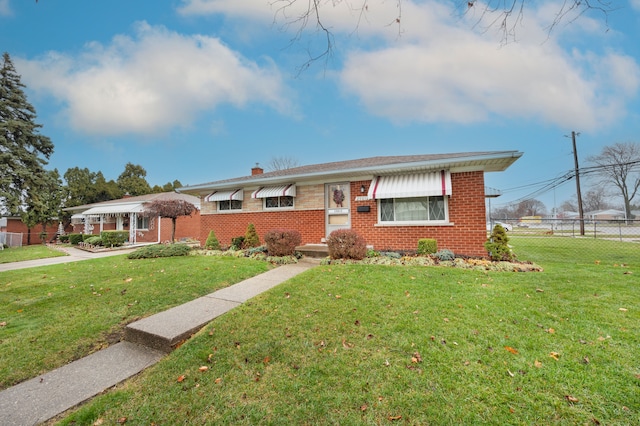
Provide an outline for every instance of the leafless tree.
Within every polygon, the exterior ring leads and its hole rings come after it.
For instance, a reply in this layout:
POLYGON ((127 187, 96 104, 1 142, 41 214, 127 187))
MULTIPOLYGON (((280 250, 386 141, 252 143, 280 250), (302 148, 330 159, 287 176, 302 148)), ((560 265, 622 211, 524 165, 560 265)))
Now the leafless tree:
POLYGON ((631 218, 631 203, 640 188, 640 144, 636 143, 629 142, 625 143, 617 143, 603 148, 599 155, 588 157, 587 161, 595 166, 589 170, 601 177, 605 183, 613 184, 622 198, 627 218, 631 218))
MULTIPOLYGON (((324 40, 322 48, 318 51, 308 53, 309 57, 308 61, 302 65, 300 69, 305 69, 317 60, 330 58, 335 45, 333 31, 334 26, 327 14, 328 8, 346 8, 354 18, 354 31, 357 31, 361 23, 366 20, 370 6, 386 1, 384 0, 271 0, 270 4, 275 10, 274 22, 278 23, 282 29, 294 31, 292 42, 299 41, 304 33, 310 30, 319 33, 324 40)), ((518 27, 521 25, 528 6, 535 2, 531 0, 486 0, 482 2, 475 0, 454 0, 455 11, 462 17, 467 17, 474 26, 486 30, 498 28, 502 33, 502 41, 506 43, 515 40, 518 27)), ((558 4, 558 9, 547 26, 549 34, 561 23, 571 23, 590 11, 600 12, 606 23, 609 13, 615 10, 611 0, 566 0, 558 4)), ((403 0, 395 0, 396 12, 388 17, 388 26, 397 26, 399 36, 403 32, 402 27, 403 21, 402 12, 403 0)))
POLYGON ((290 169, 296 167, 300 165, 298 160, 292 157, 280 156, 282 157, 273 157, 266 165, 266 171, 276 171, 290 169))

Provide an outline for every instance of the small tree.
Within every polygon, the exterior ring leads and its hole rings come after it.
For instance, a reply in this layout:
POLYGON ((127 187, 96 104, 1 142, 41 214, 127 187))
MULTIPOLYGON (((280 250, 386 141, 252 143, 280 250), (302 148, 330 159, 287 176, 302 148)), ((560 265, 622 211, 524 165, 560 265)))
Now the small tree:
POLYGON ((254 224, 250 223, 247 228, 243 244, 245 248, 249 248, 258 247, 260 244, 260 240, 256 230, 254 224))
POLYGON ((197 209, 192 203, 179 199, 175 199, 173 200, 156 200, 150 203, 146 208, 144 215, 150 217, 158 216, 172 219, 172 227, 171 242, 175 241, 175 237, 176 221, 178 217, 185 216, 190 216, 197 209))

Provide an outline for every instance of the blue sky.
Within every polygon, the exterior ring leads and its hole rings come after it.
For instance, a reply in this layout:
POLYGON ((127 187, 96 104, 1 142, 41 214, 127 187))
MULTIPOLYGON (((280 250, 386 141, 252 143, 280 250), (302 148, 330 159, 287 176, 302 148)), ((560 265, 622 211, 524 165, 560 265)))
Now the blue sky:
MULTIPOLYGON (((586 158, 617 142, 640 142, 640 0, 620 0, 608 16, 589 11, 573 22, 571 15, 549 32, 548 27, 562 2, 535 2, 516 26, 516 41, 504 42, 504 34, 479 22, 480 1, 463 15, 452 5, 458 2, 425 0, 402 1, 400 25, 393 23, 399 12, 396 1, 368 0, 366 11, 356 10, 361 1, 326 2, 321 10, 323 22, 334 34, 332 55, 299 72, 310 54, 322 52, 324 37, 311 22, 303 32, 293 19, 301 10, 278 10, 278 1, 256 0, 112 0, 108 1, 0 0, 0 47, 10 54, 37 112, 42 134, 51 137, 56 149, 47 166, 63 173, 70 167, 87 167, 115 180, 128 161, 145 167, 149 184, 162 184, 177 179, 188 185, 247 175, 257 162, 264 166, 274 157, 294 158, 301 165, 375 156, 518 149, 525 155, 504 173, 487 173, 486 185, 504 191, 492 206, 519 200, 574 168, 570 133, 577 130, 580 165, 586 165, 586 158)), ((575 194, 574 180, 537 196, 550 209, 575 194)))

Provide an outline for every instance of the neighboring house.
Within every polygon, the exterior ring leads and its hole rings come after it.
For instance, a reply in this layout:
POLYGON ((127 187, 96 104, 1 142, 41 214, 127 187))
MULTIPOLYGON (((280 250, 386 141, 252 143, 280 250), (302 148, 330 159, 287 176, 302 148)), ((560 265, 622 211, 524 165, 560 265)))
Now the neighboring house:
POLYGON ((0 243, 12 246, 26 246, 28 242, 32 245, 41 244, 47 242, 56 237, 58 230, 58 221, 55 220, 43 229, 41 224, 36 225, 29 230, 19 215, 0 218, 0 233, 6 233, 0 241, 0 243), (29 239, 29 231, 31 235, 29 239))
POLYGON ((170 218, 164 218, 148 217, 142 214, 145 209, 145 205, 156 200, 163 200, 182 199, 195 205, 197 209, 191 216, 178 217, 176 225, 176 239, 191 238, 197 239, 200 234, 200 199, 191 195, 172 192, 164 192, 124 198, 97 203, 65 208, 64 210, 72 213, 71 223, 74 233, 95 234, 108 230, 129 230, 129 243, 162 242, 171 240, 172 222, 170 218))
POLYGON ((419 238, 435 238, 440 249, 447 248, 460 255, 485 256, 486 223, 484 172, 503 171, 523 155, 517 151, 499 151, 447 154, 377 157, 298 167, 265 173, 257 164, 249 176, 183 187, 177 191, 201 197, 201 212, 200 241, 204 241, 212 229, 223 245, 229 245, 232 238, 245 234, 248 224, 253 223, 262 241, 265 233, 274 229, 296 229, 301 233, 303 244, 320 244, 333 231, 339 229, 351 229, 363 236, 367 244, 378 250, 416 250, 419 238))
POLYGON ((623 211, 611 209, 601 210, 584 213, 585 220, 589 220, 593 221, 598 220, 625 220, 626 213, 623 211))

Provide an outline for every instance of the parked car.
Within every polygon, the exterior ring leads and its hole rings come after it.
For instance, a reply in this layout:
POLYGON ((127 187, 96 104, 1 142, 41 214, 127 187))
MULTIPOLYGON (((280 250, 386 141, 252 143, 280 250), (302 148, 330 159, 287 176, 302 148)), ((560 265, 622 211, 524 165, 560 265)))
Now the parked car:
POLYGON ((501 225, 507 232, 512 231, 513 228, 512 225, 504 222, 502 222, 497 221, 492 223, 487 223, 487 231, 492 231, 493 227, 495 227, 495 225, 501 225))

